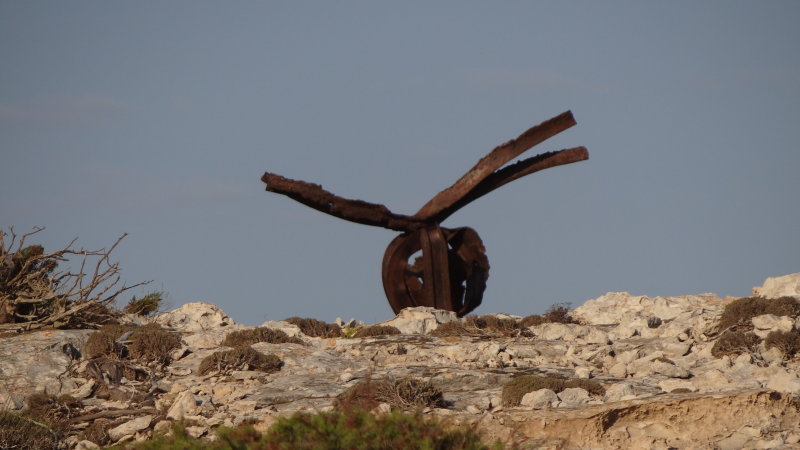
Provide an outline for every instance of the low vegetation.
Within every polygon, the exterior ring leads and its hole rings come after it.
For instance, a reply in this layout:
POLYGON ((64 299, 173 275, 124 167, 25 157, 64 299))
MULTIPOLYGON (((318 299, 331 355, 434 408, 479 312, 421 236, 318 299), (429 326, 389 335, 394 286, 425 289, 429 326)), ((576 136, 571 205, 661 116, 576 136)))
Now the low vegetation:
POLYGON ((342 337, 342 330, 340 326, 311 318, 291 317, 283 320, 299 327, 301 332, 310 337, 333 338, 342 337))
POLYGON ((401 334, 401 332, 398 328, 391 326, 375 325, 367 326, 356 329, 352 336, 352 337, 357 338, 374 337, 378 336, 397 335, 401 334))
POLYGON ((290 337, 284 331, 265 327, 257 327, 255 328, 235 331, 227 334, 221 345, 229 347, 234 347, 249 346, 256 343, 263 342, 276 344, 291 343, 305 345, 304 341, 297 337, 290 337))
POLYGON ((371 410, 382 403, 388 403, 393 409, 412 410, 421 409, 427 407, 444 407, 443 391, 431 383, 417 378, 407 377, 396 379, 389 379, 373 380, 367 377, 339 395, 336 400, 335 407, 344 410, 358 409, 371 410))
POLYGON ((770 332, 765 338, 764 343, 767 349, 772 348, 776 348, 782 352, 784 358, 791 359, 800 354, 800 331, 794 329, 788 332, 777 331, 770 332))
POLYGON ((149 324, 140 326, 132 325, 110 324, 102 327, 97 331, 91 334, 87 340, 84 350, 85 356, 91 359, 102 357, 114 359, 120 359, 133 358, 147 364, 153 363, 164 365, 169 364, 172 351, 180 347, 180 335, 174 332, 169 331, 156 324, 149 324))
POLYGON ((724 356, 736 356, 743 353, 751 353, 755 351, 761 340, 758 336, 751 332, 732 330, 728 330, 721 335, 716 341, 712 347, 711 352, 714 357, 720 358, 724 356))
POLYGON ((718 322, 718 330, 723 331, 732 327, 740 326, 748 329, 752 329, 751 321, 753 317, 766 314, 772 314, 778 316, 788 316, 795 317, 800 316, 800 301, 792 297, 783 297, 772 299, 768 299, 761 297, 744 297, 727 304, 718 322))
POLYGON ((275 450, 335 449, 374 450, 412 449, 473 450, 500 450, 505 447, 499 442, 489 445, 483 442, 480 435, 472 428, 464 426, 453 426, 433 418, 426 417, 418 413, 407 413, 396 410, 388 414, 375 415, 360 409, 347 411, 337 410, 312 414, 298 413, 289 417, 281 418, 264 433, 259 432, 249 425, 232 428, 221 427, 217 431, 217 439, 211 442, 192 438, 182 426, 176 425, 169 436, 161 436, 146 442, 130 444, 123 448, 142 450, 237 450, 252 449, 275 450))
POLYGON ((200 374, 203 375, 214 372, 226 372, 236 370, 251 370, 269 373, 279 371, 282 365, 282 362, 279 357, 273 354, 263 354, 247 346, 243 346, 226 351, 219 351, 212 354, 203 359, 199 367, 200 374))
POLYGON ((567 379, 555 376, 525 375, 513 378, 503 386, 502 395, 502 402, 504 406, 519 406, 523 396, 528 393, 543 389, 549 389, 557 393, 569 388, 580 388, 584 389, 592 395, 601 396, 605 394, 605 390, 602 385, 595 381, 586 379, 567 379))
POLYGON ((162 292, 152 292, 138 299, 134 295, 127 305, 122 309, 126 313, 144 317, 149 316, 159 311, 162 306, 164 293, 162 292))

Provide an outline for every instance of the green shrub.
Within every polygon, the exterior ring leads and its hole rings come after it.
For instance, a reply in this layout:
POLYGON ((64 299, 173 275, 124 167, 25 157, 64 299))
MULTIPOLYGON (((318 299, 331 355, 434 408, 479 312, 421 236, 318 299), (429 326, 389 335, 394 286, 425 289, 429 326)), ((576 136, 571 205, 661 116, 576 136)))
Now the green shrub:
POLYGON ((335 411, 312 414, 297 413, 289 417, 282 417, 263 434, 248 425, 231 428, 220 427, 216 431, 218 438, 210 442, 192 438, 181 425, 175 425, 171 436, 158 436, 147 442, 126 444, 124 448, 143 450, 243 450, 248 449, 271 450, 337 449, 368 450, 420 449, 463 450, 500 450, 504 448, 499 441, 490 446, 483 443, 479 434, 468 426, 453 426, 433 418, 397 411, 384 415, 373 415, 363 410, 335 411))
POLYGON ((523 375, 512 379, 504 385, 502 392, 502 402, 504 406, 518 406, 523 396, 528 393, 543 389, 549 389, 557 393, 569 388, 580 388, 584 389, 592 395, 599 396, 605 394, 605 389, 596 381, 585 379, 567 379, 556 376, 523 375))
POLYGON ((398 328, 391 326, 373 325, 357 329, 353 335, 354 338, 361 338, 379 336, 394 335, 398 335, 402 333, 398 328))
POLYGON ((335 324, 330 324, 316 319, 310 318, 291 317, 284 320, 287 322, 298 326, 302 332, 308 336, 326 338, 335 338, 342 337, 342 328, 335 324))
POLYGON ((275 372, 280 370, 282 363, 279 357, 273 354, 265 355, 251 348, 245 346, 226 351, 221 351, 213 353, 202 360, 199 369, 200 374, 203 375, 216 371, 245 370, 255 370, 270 373, 275 372))
POLYGON ((727 304, 718 322, 718 329, 722 330, 739 325, 752 329, 751 319, 756 316, 767 314, 772 314, 778 316, 786 316, 797 317, 800 313, 800 302, 792 297, 782 297, 774 299, 768 299, 761 297, 744 297, 727 304))
POLYGON ((720 358, 726 355, 734 356, 743 353, 749 353, 754 351, 761 340, 758 336, 751 332, 736 331, 728 330, 717 339, 712 348, 711 352, 714 357, 720 358))
POLYGON ((799 353, 800 353, 800 332, 797 330, 792 330, 788 332, 778 331, 770 332, 764 340, 766 348, 778 348, 783 354, 785 358, 790 359, 799 353))
POLYGON ((163 300, 163 292, 154 292, 146 295, 138 300, 135 295, 123 309, 125 313, 141 316, 148 316, 158 311, 163 300))
POLYGON ((274 329, 266 327, 255 327, 257 328, 236 331, 232 332, 227 335, 222 343, 223 346, 234 347, 248 346, 260 342, 264 342, 276 344, 291 343, 306 345, 304 341, 297 337, 291 337, 281 330, 274 329))
POLYGON ((427 407, 439 407, 444 405, 443 394, 439 388, 429 382, 414 378, 408 377, 397 379, 391 379, 373 380, 368 377, 337 396, 335 406, 340 409, 359 409, 370 410, 382 403, 387 403, 394 408, 409 410, 427 407))

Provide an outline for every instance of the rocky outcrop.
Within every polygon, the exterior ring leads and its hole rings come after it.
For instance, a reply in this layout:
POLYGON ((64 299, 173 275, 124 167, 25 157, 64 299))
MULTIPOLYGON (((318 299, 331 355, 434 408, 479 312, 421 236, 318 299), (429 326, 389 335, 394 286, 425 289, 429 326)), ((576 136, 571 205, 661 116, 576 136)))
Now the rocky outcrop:
POLYGON ((785 296, 800 297, 800 273, 794 273, 792 274, 767 278, 762 286, 753 288, 753 295, 769 298, 777 298, 785 296))
MULTIPOLYGON (((83 408, 74 419, 77 428, 85 428, 98 420, 105 420, 108 436, 115 442, 147 438, 156 429, 168 429, 171 421, 184 420, 192 424, 186 431, 196 437, 210 436, 212 427, 250 422, 265 430, 278 417, 300 411, 314 412, 331 408, 336 396, 364 379, 415 377, 434 384, 443 391, 445 403, 423 412, 475 425, 490 438, 547 448, 795 448, 800 442, 800 383, 798 359, 786 360, 781 353, 761 345, 753 352, 719 358, 712 356, 717 321, 728 301, 711 294, 652 298, 621 293, 610 293, 587 302, 571 312, 582 324, 544 323, 514 334, 471 334, 439 338, 426 334, 444 323, 460 320, 451 313, 423 308, 404 309, 395 319, 382 323, 400 329, 403 334, 361 338, 315 338, 304 335, 297 326, 279 320, 261 325, 300 338, 302 343, 254 343, 251 348, 263 355, 276 355, 283 363, 278 372, 232 369, 200 373, 201 362, 212 353, 231 348, 221 346, 231 332, 252 328, 237 324, 214 305, 194 302, 152 320, 181 334, 181 347, 172 351, 170 364, 143 377, 131 367, 117 367, 118 377, 83 355, 89 330, 35 332, 0 339, 0 379, 6 388, 0 395, 6 409, 22 409, 25 398, 38 390, 56 395, 69 394, 80 400, 83 408), (596 381, 606 389, 603 395, 592 394, 580 386, 560 390, 542 389, 524 394, 519 406, 503 406, 503 384, 518 375, 550 375, 596 381)), ((798 327, 797 318, 763 315, 752 318, 753 331, 761 334, 798 327)), ((78 433, 69 440, 71 446, 92 448, 78 433)))

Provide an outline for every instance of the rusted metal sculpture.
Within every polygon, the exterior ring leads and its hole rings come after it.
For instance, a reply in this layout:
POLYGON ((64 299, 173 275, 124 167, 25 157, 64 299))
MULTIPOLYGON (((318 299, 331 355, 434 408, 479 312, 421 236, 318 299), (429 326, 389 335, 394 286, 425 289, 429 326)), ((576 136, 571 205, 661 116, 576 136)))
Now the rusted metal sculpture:
POLYGON ((382 227, 403 232, 388 245, 383 258, 382 277, 386 296, 395 314, 405 307, 426 306, 453 311, 459 316, 465 315, 480 305, 489 272, 489 265, 483 244, 476 231, 468 227, 449 229, 440 226, 441 222, 465 205, 514 180, 541 170, 589 159, 586 147, 577 147, 538 155, 502 168, 508 162, 534 146, 576 124, 571 112, 567 111, 527 130, 518 137, 495 148, 454 184, 436 195, 413 216, 395 214, 383 205, 342 198, 324 190, 320 185, 290 179, 267 172, 261 178, 268 191, 282 194, 319 211, 353 222, 382 227))

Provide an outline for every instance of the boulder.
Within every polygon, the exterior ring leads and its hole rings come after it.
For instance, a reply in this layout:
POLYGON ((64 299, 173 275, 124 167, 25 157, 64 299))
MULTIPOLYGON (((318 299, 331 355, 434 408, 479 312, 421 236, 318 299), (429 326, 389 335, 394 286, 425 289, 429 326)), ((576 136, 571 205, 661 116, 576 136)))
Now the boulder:
POLYGON ((767 278, 762 286, 753 288, 753 295, 768 298, 777 298, 785 296, 790 296, 800 298, 800 272, 786 275, 767 278))
POLYGON ((551 407, 559 402, 559 398, 555 392, 549 389, 541 389, 525 394, 520 401, 521 406, 526 406, 535 409, 543 409, 551 407))
POLYGON ((404 334, 425 334, 437 328, 440 324, 450 322, 459 319, 453 311, 439 310, 431 307, 412 307, 405 308, 393 319, 380 323, 379 325, 396 327, 404 334))
POLYGON ((184 332, 199 332, 204 330, 217 329, 230 326, 235 325, 235 321, 215 305, 209 303, 199 302, 194 302, 186 304, 175 310, 160 315, 155 318, 155 321, 165 327, 184 332))

